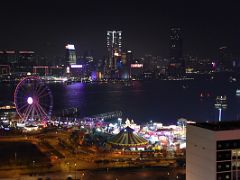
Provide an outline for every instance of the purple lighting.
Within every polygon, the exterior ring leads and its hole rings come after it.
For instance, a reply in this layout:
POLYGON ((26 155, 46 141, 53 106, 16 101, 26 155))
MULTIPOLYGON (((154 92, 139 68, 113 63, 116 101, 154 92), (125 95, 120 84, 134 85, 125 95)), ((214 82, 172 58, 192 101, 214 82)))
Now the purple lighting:
POLYGON ((71 65, 71 68, 82 68, 82 65, 71 65))
POLYGON ((215 68, 216 67, 216 63, 214 62, 212 62, 212 67, 215 68))
POLYGON ((29 105, 30 103, 30 106, 33 102, 33 98, 32 97, 28 97, 27 101, 29 105))

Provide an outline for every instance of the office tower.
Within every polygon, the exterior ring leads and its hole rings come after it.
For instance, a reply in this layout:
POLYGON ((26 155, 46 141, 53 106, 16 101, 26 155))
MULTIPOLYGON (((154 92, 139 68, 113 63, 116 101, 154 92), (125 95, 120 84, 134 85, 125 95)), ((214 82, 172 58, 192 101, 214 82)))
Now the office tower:
POLYGON ((121 61, 122 65, 126 65, 127 63, 127 53, 125 51, 121 53, 121 61))
POLYGON ((0 51, 0 64, 3 65, 9 65, 12 60, 10 59, 13 59, 14 56, 14 62, 17 58, 16 59, 16 55, 15 51, 6 51, 8 52, 4 51, 0 51))
POLYGON ((126 59, 128 65, 129 63, 129 65, 133 63, 133 52, 130 50, 128 50, 126 54, 126 59))
POLYGON ((179 28, 171 28, 170 31, 170 48, 169 50, 170 56, 169 71, 170 75, 177 76, 184 74, 185 70, 185 66, 184 59, 182 53, 182 40, 181 29, 179 28))
POLYGON ((7 64, 7 62, 4 51, 0 51, 0 65, 3 64, 7 64))
POLYGON ((75 46, 71 44, 67 44, 65 47, 66 51, 66 58, 65 56, 66 60, 66 65, 75 65, 77 60, 76 52, 75 50, 75 46))
POLYGON ((129 79, 130 77, 130 66, 133 61, 133 55, 131 50, 123 50, 121 54, 121 58, 119 62, 117 63, 117 67, 119 71, 119 77, 122 79, 129 79))
POLYGON ((5 53, 5 60, 6 60, 8 64, 16 64, 18 60, 18 55, 16 51, 14 50, 9 50, 5 51, 4 55, 5 53))
POLYGON ((182 63, 182 44, 181 29, 179 28, 171 28, 170 31, 170 57, 171 63, 182 63))
POLYGON ((154 57, 150 54, 146 54, 144 57, 143 66, 144 64, 144 71, 148 73, 151 72, 153 72, 154 66, 154 57))
POLYGON ((108 57, 107 62, 106 64, 108 69, 113 70, 117 69, 117 63, 121 56, 122 50, 122 31, 107 31, 107 43, 108 57))
POLYGON ((187 124, 186 159, 186 180, 201 180, 205 179, 218 180, 236 179, 240 178, 240 122, 234 121, 236 122, 227 122, 207 123, 187 124))
POLYGON ((219 48, 218 63, 218 69, 221 71, 231 71, 233 68, 233 64, 232 59, 227 47, 225 46, 219 48))
POLYGON ((122 50, 121 57, 121 61, 122 65, 126 67, 126 66, 130 67, 130 64, 134 63, 133 60, 133 54, 131 50, 124 50, 123 52, 122 50))
POLYGON ((24 72, 32 72, 33 68, 33 66, 37 64, 36 56, 34 51, 19 51, 18 53, 17 68, 19 71, 24 72))
POLYGON ((23 50, 25 51, 5 50, 7 51, 0 51, 0 64, 7 65, 10 67, 12 72, 32 72, 32 70, 33 66, 37 64, 37 59, 34 51, 29 51, 23 50))

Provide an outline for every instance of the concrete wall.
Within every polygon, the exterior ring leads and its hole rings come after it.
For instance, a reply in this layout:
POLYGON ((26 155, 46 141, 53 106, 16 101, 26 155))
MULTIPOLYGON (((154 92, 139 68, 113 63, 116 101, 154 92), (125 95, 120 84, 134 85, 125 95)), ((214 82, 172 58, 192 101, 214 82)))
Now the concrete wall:
POLYGON ((215 134, 216 141, 217 140, 231 140, 240 139, 240 131, 239 129, 237 130, 233 130, 217 131, 215 134))
POLYGON ((186 180, 216 180, 216 147, 215 132, 192 125, 187 125, 187 129, 186 152, 186 180))

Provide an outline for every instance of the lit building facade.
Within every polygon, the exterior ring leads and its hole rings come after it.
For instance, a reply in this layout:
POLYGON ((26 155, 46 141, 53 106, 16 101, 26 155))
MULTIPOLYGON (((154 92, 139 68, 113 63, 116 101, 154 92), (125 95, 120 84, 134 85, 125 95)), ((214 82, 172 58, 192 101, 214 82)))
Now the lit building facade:
POLYGON ((130 75, 132 79, 142 79, 143 75, 143 67, 144 67, 142 63, 134 63, 136 64, 131 64, 130 69, 130 75))
POLYGON ((125 80, 130 79, 130 66, 132 61, 133 63, 133 54, 131 50, 124 50, 123 52, 122 50, 121 56, 121 60, 120 58, 118 62, 117 63, 117 68, 119 73, 119 77, 120 79, 124 79, 125 80))
POLYGON ((0 51, 0 64, 8 65, 12 64, 16 64, 18 59, 17 57, 18 55, 17 51, 13 50, 8 50, 6 51, 0 51))
POLYGON ((0 51, 0 57, 1 65, 8 65, 11 70, 11 72, 32 72, 32 68, 35 64, 36 66, 37 60, 36 55, 34 51, 30 51, 26 50, 22 51, 8 50, 4 51, 0 51))
POLYGON ((186 180, 201 180, 205 179, 218 180, 238 179, 240 176, 240 122, 234 121, 236 122, 205 123, 189 124, 187 125, 186 158, 186 180))
POLYGON ((66 61, 67 65, 75 65, 77 60, 76 52, 75 50, 75 46, 71 44, 67 44, 65 47, 66 51, 66 61))
POLYGON ((120 56, 121 58, 122 48, 122 31, 107 31, 107 44, 108 56, 107 60, 106 65, 108 69, 113 70, 117 69, 117 65, 119 58, 120 56))
POLYGON ((36 56, 34 51, 19 51, 18 58, 18 69, 23 72, 25 71, 26 72, 32 72, 32 70, 33 66, 37 63, 36 56))

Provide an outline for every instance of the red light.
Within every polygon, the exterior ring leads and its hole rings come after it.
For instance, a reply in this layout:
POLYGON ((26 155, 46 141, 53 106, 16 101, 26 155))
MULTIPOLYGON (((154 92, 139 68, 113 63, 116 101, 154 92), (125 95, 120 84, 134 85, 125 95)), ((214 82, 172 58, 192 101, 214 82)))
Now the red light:
POLYGON ((176 67, 176 64, 170 64, 171 67, 176 67))

